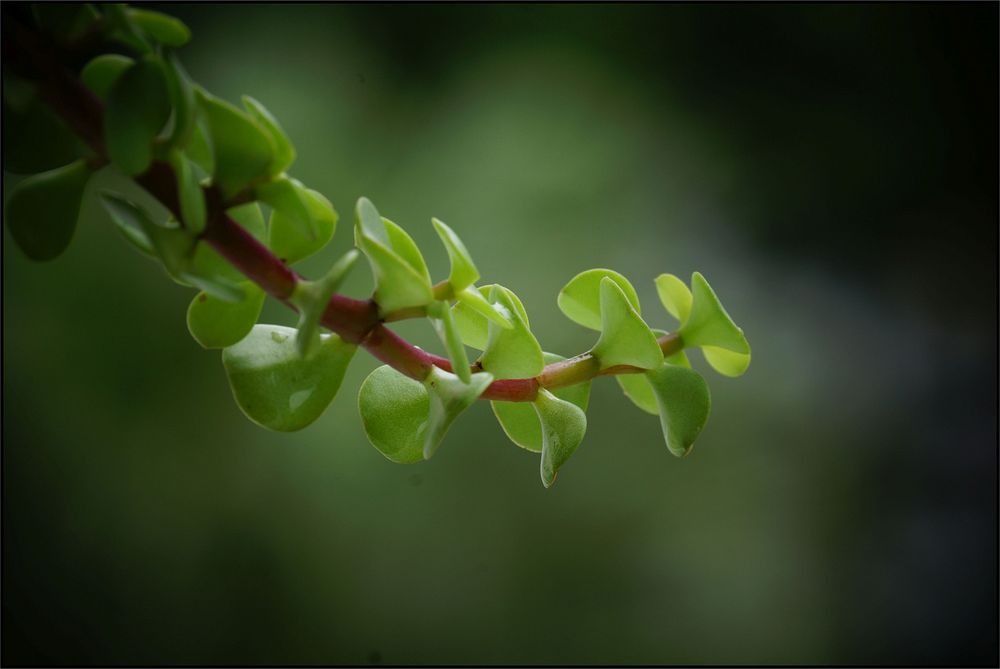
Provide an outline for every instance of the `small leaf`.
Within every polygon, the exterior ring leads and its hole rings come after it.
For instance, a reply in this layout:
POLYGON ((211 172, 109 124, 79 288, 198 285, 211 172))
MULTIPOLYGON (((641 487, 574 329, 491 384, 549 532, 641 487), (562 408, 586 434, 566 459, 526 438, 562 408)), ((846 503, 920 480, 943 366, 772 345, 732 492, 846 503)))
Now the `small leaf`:
POLYGON ((314 228, 309 204, 306 199, 304 186, 296 180, 283 175, 273 180, 256 186, 254 190, 255 198, 271 206, 274 210, 293 223, 299 230, 300 236, 313 240, 317 236, 314 228))
POLYGON ((390 220, 382 218, 388 236, 390 248, 417 272, 429 286, 431 282, 429 271, 423 258, 417 246, 410 236, 399 226, 390 220))
POLYGON ((691 290, 675 275, 665 273, 655 278, 655 284, 658 295, 665 309, 682 324, 686 322, 691 312, 692 300, 691 290))
MULTIPOLYGON (((537 453, 541 453, 543 444, 541 422, 531 402, 513 402, 491 401, 491 407, 503 430, 511 441, 522 448, 537 453)), ((558 398, 572 403, 586 411, 589 399, 591 382, 588 381, 571 386, 560 388, 550 392, 558 398)), ((545 352, 544 357, 546 365, 565 360, 562 356, 545 352)))
POLYGON ((490 300, 496 307, 514 326, 510 329, 505 329, 490 321, 488 325, 488 338, 481 361, 482 368, 498 379, 523 378, 532 377, 540 373, 544 366, 544 361, 541 348, 528 326, 526 315, 519 299, 509 289, 495 284, 491 289, 490 300))
POLYGON ((423 461, 424 432, 428 421, 430 401, 426 388, 418 381, 408 378, 386 364, 374 370, 363 382, 359 392, 359 408, 365 433, 370 443, 389 460, 403 465, 423 461))
MULTIPOLYGON (((489 329, 488 325, 491 321, 504 329, 514 329, 514 324, 507 316, 487 299, 494 284, 490 284, 479 288, 471 287, 467 288, 457 294, 457 301, 452 310, 457 329, 463 341, 467 345, 483 351, 487 347, 489 329)), ((527 318, 519 299, 512 293, 515 305, 520 307, 519 311, 527 323, 527 318)))
POLYGON ((692 289, 693 301, 690 316, 678 332, 686 347, 699 346, 710 349, 705 352, 706 360, 720 373, 730 376, 738 376, 746 370, 750 362, 750 347, 743 332, 733 321, 710 286, 700 273, 696 272, 692 275, 692 289))
POLYGON ((129 176, 138 175, 147 169, 153 159, 153 141, 164 126, 170 116, 171 108, 163 65, 158 59, 147 55, 121 74, 109 91, 104 119, 105 138, 109 157, 116 166, 129 176))
POLYGON ((211 176, 215 171, 214 153, 207 122, 199 116, 193 125, 191 138, 184 151, 190 159, 202 169, 206 175, 211 176))
POLYGON ((28 177, 11 189, 4 208, 4 219, 11 234, 17 244, 30 259, 38 261, 45 261, 53 259, 62 253, 68 246, 75 230, 85 187, 90 176, 85 161, 79 160, 62 167, 28 177))
POLYGON ((81 71, 80 78, 83 84, 103 100, 106 99, 111 89, 120 76, 135 63, 134 59, 118 54, 105 54, 93 58, 81 71))
POLYGON ((359 256, 357 251, 352 249, 337 261, 324 277, 316 281, 299 281, 290 300, 300 313, 296 343, 299 353, 304 357, 313 354, 320 342, 319 323, 331 298, 359 256))
POLYGON ((653 333, 635 310, 618 284, 609 277, 601 278, 600 289, 600 303, 602 322, 601 336, 591 351, 599 359, 602 370, 617 365, 630 365, 646 369, 659 367, 663 359, 662 352, 653 333))
POLYGON ((451 269, 448 281, 455 295, 473 284, 479 279, 479 273, 475 266, 467 249, 461 240, 452 229, 437 218, 432 218, 432 223, 447 251, 451 265, 451 269))
POLYGON ((557 302, 560 309, 569 319, 589 329, 602 330, 601 299, 601 286, 603 278, 609 278, 615 282, 623 292, 629 303, 637 314, 641 313, 638 297, 630 282, 619 273, 606 269, 591 269, 578 274, 565 285, 558 295, 557 302))
POLYGON ((536 400, 532 403, 540 420, 542 433, 542 448, 540 472, 543 485, 548 489, 555 481, 559 470, 576 450, 585 435, 587 421, 585 412, 575 404, 558 398, 545 389, 540 389, 536 400))
POLYGON ((272 252, 286 263, 291 264, 307 257, 322 249, 333 237, 338 219, 337 214, 330 202, 318 191, 306 189, 299 194, 306 203, 311 221, 311 229, 315 234, 311 236, 304 232, 301 226, 291 218, 274 209, 271 215, 268 245, 272 252))
POLYGON ((191 140, 196 127, 197 115, 197 104, 193 83, 174 53, 170 53, 164 63, 164 68, 169 96, 173 110, 173 125, 168 142, 168 147, 187 147, 191 140))
POLYGON ((265 292, 251 282, 246 281, 239 285, 244 292, 244 297, 241 301, 234 303, 221 300, 204 292, 199 292, 190 303, 187 313, 187 322, 188 328, 194 339, 205 349, 230 347, 241 340, 251 331, 259 316, 264 302, 265 292))
MULTIPOLYGON (((637 407, 646 412, 658 416, 658 409, 654 392, 644 374, 639 373, 619 374, 614 377, 625 394, 637 407)), ((679 351, 664 358, 664 363, 682 366, 688 368, 692 367, 684 351, 679 351)), ((667 331, 652 329, 656 337, 666 335, 667 331)))
POLYGON ((379 306, 381 315, 403 308, 425 306, 433 302, 433 292, 425 264, 413 240, 400 227, 381 217, 367 198, 360 198, 356 206, 355 241, 369 260, 375 279, 375 299, 379 306))
POLYGON ((446 348, 454 373, 466 384, 471 383, 471 374, 467 354, 452 313, 446 302, 434 302, 428 310, 428 314, 436 331, 446 348))
POLYGON ((708 387, 701 375, 691 369, 675 365, 665 364, 656 369, 647 371, 645 375, 649 381, 655 395, 662 428, 667 447, 673 455, 680 457, 687 455, 709 416, 711 402, 708 387))
POLYGON ((480 373, 472 374, 468 383, 463 382, 458 376, 433 366, 429 375, 423 382, 428 391, 430 400, 428 421, 423 444, 423 454, 425 459, 429 459, 439 447, 447 431, 458 415, 471 406, 493 381, 493 377, 488 373, 480 373))
POLYGON ((270 135, 246 114, 234 106, 199 89, 197 93, 198 102, 206 120, 213 152, 214 173, 213 179, 222 189, 224 196, 229 197, 258 180, 267 179, 276 151, 270 135))
POLYGON ((246 109, 254 120, 262 127, 266 129, 275 145, 275 156, 270 169, 271 175, 277 175, 287 170, 292 164, 296 157, 295 149, 283 129, 271 113, 258 101, 245 94, 241 99, 246 109))
POLYGON ((132 22, 160 43, 170 47, 181 47, 191 39, 191 31, 183 22, 171 16, 154 11, 140 9, 128 8, 128 14, 132 22))
POLYGON ((388 236, 382 219, 372 202, 368 198, 360 197, 355 207, 356 221, 356 241, 359 234, 371 238, 385 246, 391 248, 388 236))
POLYGON ((242 411, 254 422, 266 428, 278 431, 293 431, 302 429, 317 419, 325 410, 337 393, 347 367, 357 348, 334 335, 324 335, 320 346, 315 355, 306 360, 299 355, 295 345, 295 330, 283 326, 258 324, 238 343, 223 350, 222 360, 236 401, 242 411))
POLYGON ((203 192, 194 170, 194 164, 180 150, 172 150, 168 156, 168 160, 174 172, 178 188, 178 195, 183 222, 188 230, 195 235, 200 235, 204 230, 206 222, 206 207, 203 192))

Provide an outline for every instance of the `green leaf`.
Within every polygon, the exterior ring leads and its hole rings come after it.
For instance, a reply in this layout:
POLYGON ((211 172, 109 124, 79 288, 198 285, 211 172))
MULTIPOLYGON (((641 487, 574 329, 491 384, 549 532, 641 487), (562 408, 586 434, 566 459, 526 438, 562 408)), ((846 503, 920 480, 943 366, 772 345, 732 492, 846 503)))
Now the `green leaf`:
POLYGON ((287 327, 260 324, 254 326, 248 335, 236 344, 223 350, 222 359, 235 400, 245 415, 260 426, 277 431, 293 431, 302 429, 317 419, 325 410, 337 393, 347 367, 357 348, 334 335, 324 335, 319 348, 311 358, 305 359, 300 356, 295 345, 295 330, 287 327))
MULTIPOLYGON (((646 412, 658 416, 658 409, 654 392, 644 374, 639 373, 615 375, 615 378, 625 394, 637 407, 646 412)), ((664 358, 664 363, 682 366, 688 368, 692 367, 684 351, 679 351, 664 358)), ((663 330, 653 329, 654 335, 658 337, 668 334, 663 330)))
POLYGON ((387 365, 383 365, 372 372, 363 382, 359 392, 359 408, 365 433, 370 443, 389 460, 403 465, 423 461, 424 432, 427 424, 430 402, 427 390, 422 383, 403 375, 387 365))
POLYGON ((127 175, 134 176, 146 171, 153 159, 153 141, 164 126, 170 116, 171 108, 164 69, 161 60, 147 55, 121 74, 109 91, 104 119, 105 138, 109 159, 127 175))
POLYGON ((665 309, 676 319, 683 324, 689 317, 692 305, 692 294, 683 281, 674 275, 665 273, 658 276, 655 280, 655 284, 658 295, 665 309))
POLYGON ((134 59, 118 54, 106 54, 95 57, 82 70, 80 76, 82 83, 101 99, 106 99, 111 89, 120 76, 135 63, 134 59))
POLYGON ((206 175, 211 176, 215 171, 214 153, 207 122, 199 116, 193 125, 191 138, 184 152, 203 170, 206 175))
POLYGON ((356 206, 355 241, 367 258, 375 278, 375 299, 382 315, 402 308, 424 306, 433 302, 433 292, 426 266, 414 242, 399 226, 379 216, 377 211, 367 198, 360 198, 356 206))
POLYGON ((170 53, 164 62, 164 71, 166 76, 167 88, 173 111, 173 125, 168 142, 168 147, 187 147, 191 141, 193 133, 196 127, 197 115, 197 105, 193 83, 181 65, 175 54, 170 53))
POLYGON ((299 281, 290 299, 291 303, 298 309, 300 315, 296 343, 299 353, 304 357, 311 355, 317 348, 320 340, 319 323, 331 298, 359 256, 358 252, 352 249, 337 261, 323 278, 316 281, 299 281))
POLYGON ((429 415, 423 443, 423 454, 425 459, 432 457, 442 442, 447 431, 458 415, 474 403, 494 379, 490 373, 480 373, 472 374, 468 383, 463 382, 458 376, 433 366, 430 373, 424 381, 424 385, 429 395, 429 415))
MULTIPOLYGON (((494 284, 490 284, 479 288, 471 287, 467 288, 457 294, 457 301, 452 310, 458 332, 465 344, 483 351, 487 346, 490 321, 505 329, 514 329, 514 323, 487 299, 494 284)), ((519 299, 511 293, 516 304, 526 323, 527 318, 519 299)))
POLYGON ((252 282, 246 281, 239 285, 245 293, 243 299, 235 303, 225 301, 201 291, 197 294, 189 305, 187 313, 187 323, 189 331, 197 342, 206 349, 227 347, 235 344, 244 338, 251 330, 259 317, 266 294, 252 282))
MULTIPOLYGON (((246 277, 235 267, 204 241, 199 241, 195 249, 191 264, 192 273, 202 276, 214 276, 227 281, 237 283, 244 281, 246 277)), ((226 213, 259 241, 266 242, 266 227, 259 206, 255 201, 229 209, 226 213)))
POLYGON ((601 293, 601 285, 604 278, 610 278, 618 285, 637 314, 641 314, 641 310, 636 292, 628 280, 619 273, 606 269, 591 269, 578 274, 565 285, 558 295, 557 302, 560 309, 569 319, 589 329, 602 330, 601 293))
POLYGON ((706 359, 719 373, 730 376, 738 376, 746 370, 750 362, 751 349, 743 332, 733 321, 722 305, 715 293, 701 274, 696 271, 692 276, 692 289, 693 301, 690 316, 678 332, 686 347, 702 346, 706 359))
POLYGON ((519 299, 509 289, 495 284, 491 289, 490 300, 496 307, 514 326, 510 329, 505 329, 490 321, 488 325, 488 336, 481 362, 482 367, 498 379, 523 378, 532 377, 540 373, 544 366, 544 361, 541 348, 529 328, 526 315, 519 299))
POLYGON ((258 101, 250 96, 244 95, 241 99, 246 109, 254 120, 268 132, 275 146, 275 156, 270 169, 271 175, 277 175, 287 170, 292 164, 297 156, 295 150, 287 135, 273 115, 258 101))
POLYGON ((630 365, 646 369, 658 368, 664 359, 654 334, 637 313, 618 284, 612 278, 604 277, 600 283, 600 304, 602 324, 601 336, 591 351, 599 359, 602 370, 617 365, 630 365))
POLYGON ((230 197, 244 188, 270 176, 270 170, 276 151, 273 141, 268 132, 246 114, 231 104, 198 89, 197 94, 199 106, 205 116, 213 154, 214 171, 213 180, 222 189, 224 196, 230 197))
POLYGON ((288 264, 294 263, 315 253, 324 247, 334 235, 338 218, 337 214, 330 202, 318 191, 306 189, 300 193, 307 206, 311 222, 311 229, 315 233, 312 237, 304 231, 298 222, 276 210, 271 214, 268 246, 274 254, 288 264))
POLYGON ((178 188, 178 195, 182 217, 185 226, 192 234, 199 235, 204 231, 206 220, 206 207, 203 192, 194 169, 194 164, 180 150, 173 150, 168 155, 168 160, 174 172, 178 188))
MULTIPOLYGON (((532 452, 541 453, 543 445, 541 422, 532 404, 528 402, 515 402, 491 401, 491 407, 503 430, 513 443, 532 452)), ((587 381, 575 385, 561 388, 550 392, 558 398, 573 403, 582 410, 586 411, 589 399, 591 382, 587 381)), ((565 360, 562 356, 546 352, 543 357, 546 365, 565 360)))
POLYGON ((545 389, 540 389, 537 398, 532 404, 540 420, 542 435, 542 449, 540 471, 543 484, 547 489, 554 484, 559 470, 576 450, 585 435, 587 422, 585 412, 576 404, 560 399, 545 389))
POLYGON ((452 313, 446 302, 434 302, 428 310, 428 314, 436 331, 446 348, 454 373, 466 384, 471 383, 471 374, 467 354, 452 313))
POLYGON ((7 74, 4 75, 5 97, 2 116, 2 142, 3 170, 20 174, 33 174, 59 168, 89 153, 89 149, 84 146, 57 116, 36 98, 23 101, 23 106, 13 103, 6 98, 7 74))
POLYGON ((4 220, 14 240, 31 260, 44 261, 54 259, 68 247, 76 227, 83 195, 90 173, 84 160, 79 160, 59 168, 27 177, 10 190, 4 209, 4 220))
POLYGON ((645 374, 655 395, 662 428, 667 447, 673 455, 680 457, 687 455, 709 416, 711 402, 708 387, 701 375, 691 369, 675 365, 665 364, 654 370, 649 370, 645 374))
POLYGON ((171 16, 154 11, 140 9, 128 8, 128 15, 132 22, 160 43, 173 48, 181 47, 191 39, 191 31, 183 22, 171 16))
POLYGON ((461 240, 452 229, 437 218, 432 218, 432 223, 447 251, 451 265, 451 269, 448 281, 455 295, 469 287, 479 279, 479 273, 475 266, 467 249, 461 240))
POLYGON ((296 180, 283 175, 273 180, 256 186, 254 190, 255 198, 267 204, 298 228, 300 236, 312 240, 316 238, 316 230, 314 230, 310 207, 306 199, 304 186, 296 180))

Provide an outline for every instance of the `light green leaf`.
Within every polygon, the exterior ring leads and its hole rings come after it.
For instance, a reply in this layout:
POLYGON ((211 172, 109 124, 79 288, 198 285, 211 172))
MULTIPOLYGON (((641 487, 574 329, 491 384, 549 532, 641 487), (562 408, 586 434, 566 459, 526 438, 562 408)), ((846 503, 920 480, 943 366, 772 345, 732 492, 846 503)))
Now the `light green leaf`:
POLYGON ((701 375, 691 369, 675 365, 665 364, 656 369, 647 371, 645 375, 649 381, 655 395, 662 428, 666 444, 672 454, 679 457, 687 455, 709 416, 711 402, 708 387, 701 375))
POLYGON ((198 89, 197 94, 199 106, 206 120, 213 152, 214 171, 213 180, 222 189, 224 196, 230 197, 242 189, 270 176, 269 170, 276 152, 273 141, 267 131, 247 115, 231 104, 198 89))
POLYGON ((290 300, 299 312, 298 330, 296 344, 300 354, 304 357, 310 356, 320 344, 319 323, 331 298, 357 260, 359 253, 352 248, 335 263, 324 277, 316 281, 299 281, 290 300))
POLYGON ((601 299, 601 283, 604 278, 608 278, 615 282, 623 292, 629 303, 637 314, 641 314, 641 310, 636 292, 628 280, 619 273, 606 269, 591 269, 578 274, 565 285, 558 295, 557 302, 560 309, 569 319, 585 327, 595 330, 602 330, 601 299))
POLYGON ((14 240, 31 260, 44 261, 54 259, 68 247, 76 227, 83 195, 90 173, 84 160, 79 160, 59 168, 27 177, 10 190, 4 209, 4 220, 14 240))
POLYGON ((451 265, 451 269, 448 281, 455 295, 469 287, 479 279, 479 273, 475 266, 467 249, 461 240, 452 229, 437 218, 432 218, 432 223, 447 251, 451 265))
POLYGON ((700 273, 696 272, 692 275, 692 288, 693 302, 690 316, 678 332, 687 347, 699 346, 710 348, 706 353, 706 360, 720 373, 730 376, 737 376, 743 373, 749 365, 751 350, 743 332, 733 321, 710 286, 700 273))
POLYGON ((604 277, 600 283, 600 303, 602 322, 601 336, 591 351, 599 359, 602 370, 617 365, 631 365, 646 369, 656 368, 661 364, 663 357, 655 336, 633 307, 620 287, 612 278, 604 277))
POLYGON ((140 9, 128 8, 128 14, 133 23, 143 30, 157 41, 167 46, 177 48, 187 43, 191 37, 191 31, 183 22, 173 17, 159 12, 140 9))
POLYGON ((387 365, 383 365, 372 372, 364 381, 359 392, 359 408, 365 433, 370 443, 389 460, 403 464, 415 463, 423 460, 424 434, 428 420, 430 401, 426 388, 418 381, 408 378, 387 365))
MULTIPOLYGON (((646 412, 658 416, 658 410, 655 395, 645 375, 640 373, 620 374, 614 377, 625 394, 637 407, 646 412)), ((680 351, 664 358, 664 363, 682 366, 688 368, 692 367, 684 351, 680 351)), ((656 337, 666 335, 667 331, 652 329, 656 337)))
POLYGON ((454 372, 465 384, 471 383, 471 374, 467 354, 460 335, 457 329, 451 310, 446 302, 434 302, 428 309, 428 314, 439 337, 445 346, 454 372))
POLYGON ((472 374, 468 383, 463 382, 458 376, 433 366, 430 373, 424 381, 424 385, 428 392, 430 401, 428 421, 423 446, 424 459, 429 459, 439 447, 447 431, 458 415, 471 406, 493 381, 493 376, 488 373, 480 373, 472 374))
POLYGON ((323 335, 319 349, 308 359, 302 358, 295 347, 295 329, 280 326, 259 324, 254 326, 248 335, 238 343, 223 350, 222 359, 234 397, 241 410, 254 422, 266 428, 278 431, 293 431, 302 429, 317 419, 325 410, 337 393, 347 367, 357 348, 334 335, 323 335))
POLYGON ((542 435, 542 448, 540 472, 543 485, 547 488, 554 484, 559 470, 574 452, 581 442, 585 434, 587 422, 585 412, 576 404, 560 399, 545 389, 540 389, 537 398, 532 404, 540 420, 542 435))
POLYGON ((272 252, 286 263, 291 264, 307 257, 322 249, 330 240, 335 233, 338 216, 330 202, 318 191, 306 189, 299 193, 307 206, 314 235, 308 235, 296 221, 277 210, 273 211, 271 215, 268 245, 272 252))
POLYGON ((690 314, 692 305, 692 294, 684 282, 674 275, 663 273, 655 279, 655 284, 658 295, 665 309, 682 324, 686 322, 690 314))
POLYGON ((254 120, 270 134, 275 146, 275 156, 270 169, 271 175, 277 175, 287 170, 292 164, 297 156, 295 150, 287 135, 273 115, 258 101, 250 96, 244 95, 241 99, 246 109, 254 120))
POLYGON ((113 163, 127 175, 134 176, 146 171, 153 159, 153 141, 164 126, 170 116, 171 108, 164 69, 161 60, 152 56, 146 56, 124 71, 109 90, 104 118, 105 139, 109 157, 113 163))
POLYGON ((541 348, 528 326, 526 315, 519 299, 509 289, 495 284, 491 289, 489 301, 514 325, 511 329, 505 329, 490 321, 488 325, 488 336, 481 362, 482 367, 498 379, 523 378, 532 377, 540 373, 544 365, 544 361, 541 348))
POLYGON ((234 303, 222 300, 202 291, 194 297, 188 308, 187 315, 188 328, 194 339, 206 349, 223 348, 234 345, 245 337, 251 330, 259 317, 266 294, 252 282, 246 281, 239 285, 244 293, 243 299, 234 303))
MULTIPOLYGON (((527 450, 538 453, 542 452, 543 443, 541 422, 531 402, 513 402, 491 401, 491 406, 504 432, 513 443, 527 450)), ((558 398, 572 403, 586 411, 589 399, 591 382, 587 381, 576 385, 560 388, 550 392, 558 398)), ((543 357, 546 365, 565 360, 562 356, 546 352, 543 357)))
POLYGON ((386 219, 381 218, 371 202, 365 198, 360 198, 356 206, 355 241, 367 258, 375 278, 375 299, 382 315, 402 308, 424 306, 433 302, 433 292, 426 266, 416 246, 406 233, 400 228, 386 219))
POLYGON ((180 151, 175 149, 169 153, 168 160, 175 174, 182 218, 186 228, 195 235, 200 235, 204 230, 206 222, 206 207, 203 192, 194 169, 194 164, 180 151))
POLYGON ((82 70, 80 76, 82 83, 101 99, 106 99, 112 87, 121 75, 135 63, 134 59, 118 54, 103 54, 92 59, 82 70))
MULTIPOLYGON (((473 286, 465 289, 456 295, 457 301, 452 310, 458 332, 466 345, 483 351, 487 346, 489 329, 488 325, 490 321, 505 329, 514 329, 514 324, 507 316, 487 299, 494 284, 491 284, 477 288, 473 286)), ((527 316, 519 299, 512 292, 513 302, 527 324, 527 316)))
POLYGON ((273 180, 256 186, 254 190, 257 199, 271 206, 275 211, 298 227, 300 235, 310 240, 315 239, 317 235, 314 229, 309 205, 306 199, 305 188, 300 182, 285 175, 281 175, 273 180))

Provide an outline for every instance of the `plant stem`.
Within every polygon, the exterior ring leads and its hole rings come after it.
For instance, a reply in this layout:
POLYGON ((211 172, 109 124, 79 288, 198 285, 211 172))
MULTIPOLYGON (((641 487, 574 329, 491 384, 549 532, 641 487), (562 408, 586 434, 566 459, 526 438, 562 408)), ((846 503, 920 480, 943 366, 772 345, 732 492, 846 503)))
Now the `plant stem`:
MULTIPOLYGON (((61 53, 36 32, 26 27, 14 15, 4 12, 4 59, 17 73, 37 83, 39 96, 101 160, 106 160, 103 127, 104 105, 60 60, 61 53)), ((380 319, 378 305, 372 300, 358 300, 334 294, 323 313, 320 323, 347 341, 360 345, 378 359, 411 378, 423 381, 433 365, 452 372, 449 360, 423 351, 385 327, 384 322, 426 316, 426 308, 415 308, 397 311, 380 319)), ((294 309, 289 300, 301 277, 225 213, 235 203, 225 202, 218 188, 209 185, 204 191, 208 216, 202 239, 268 294, 294 309)), ((600 375, 642 372, 638 367, 620 366, 601 370, 598 360, 590 352, 549 365, 537 377, 494 381, 481 396, 481 400, 532 401, 540 388, 552 389, 577 384, 600 375)), ((136 182, 162 203, 181 221, 175 176, 169 165, 162 161, 154 161, 148 171, 134 178, 136 182)), ((679 337, 673 333, 658 340, 666 356, 683 348, 679 337)), ((450 286, 437 284, 434 296, 450 297, 450 286)))

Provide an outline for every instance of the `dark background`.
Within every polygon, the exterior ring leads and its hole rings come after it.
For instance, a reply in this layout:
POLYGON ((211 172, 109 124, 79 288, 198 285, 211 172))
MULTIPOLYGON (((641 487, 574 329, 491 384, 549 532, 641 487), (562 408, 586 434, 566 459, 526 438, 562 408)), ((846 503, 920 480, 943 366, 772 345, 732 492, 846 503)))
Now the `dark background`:
MULTIPOLYGON (((754 346, 754 362, 741 380, 718 377, 695 355, 713 391, 713 414, 691 457, 679 461, 666 452, 656 419, 634 409, 609 379, 594 383, 587 438, 552 490, 541 488, 537 458, 507 443, 484 402, 463 415, 432 462, 393 466, 365 442, 354 398, 374 359, 358 355, 331 410, 304 432, 283 436, 254 427, 235 408, 216 352, 203 351, 187 334, 183 316, 191 294, 125 245, 95 203, 87 203, 72 249, 51 265, 30 264, 3 233, 3 663, 291 663, 726 663, 997 664, 997 4, 945 5, 169 5, 195 32, 180 57, 200 84, 231 101, 248 92, 275 112, 299 150, 292 174, 328 196, 344 217, 332 247, 300 268, 313 277, 351 244, 350 211, 361 194, 411 232, 439 280, 448 266, 428 219, 438 215, 461 234, 487 282, 503 282, 523 299, 543 348, 567 355, 588 349, 594 337, 561 317, 554 300, 559 288, 579 270, 606 265, 632 278, 652 327, 671 327, 651 281, 660 272, 704 272, 754 346)), ((423 347, 437 346, 428 324, 412 321, 395 329, 423 347)), ((264 320, 292 325, 293 314, 269 303, 264 320)), ((345 292, 366 296, 371 280, 358 270, 345 292)))

